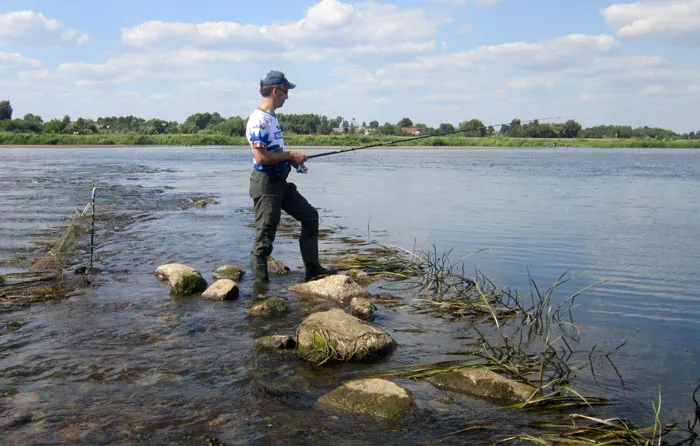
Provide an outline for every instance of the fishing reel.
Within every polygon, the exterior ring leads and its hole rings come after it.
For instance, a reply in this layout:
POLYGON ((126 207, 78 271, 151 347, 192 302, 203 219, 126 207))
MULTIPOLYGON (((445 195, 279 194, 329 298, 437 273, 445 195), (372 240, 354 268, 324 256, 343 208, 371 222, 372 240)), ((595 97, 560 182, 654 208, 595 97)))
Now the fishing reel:
POLYGON ((303 164, 300 165, 296 167, 296 172, 298 173, 305 174, 308 172, 308 168, 303 164))

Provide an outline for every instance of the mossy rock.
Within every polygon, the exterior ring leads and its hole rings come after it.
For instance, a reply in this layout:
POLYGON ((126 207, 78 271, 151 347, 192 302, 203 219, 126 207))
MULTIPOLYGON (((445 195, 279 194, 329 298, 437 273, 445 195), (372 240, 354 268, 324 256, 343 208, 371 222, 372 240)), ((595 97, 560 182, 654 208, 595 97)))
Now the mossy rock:
POLYGON ((234 265, 226 265, 216 269, 213 274, 214 279, 218 280, 223 279, 228 279, 238 281, 244 276, 245 272, 242 268, 234 265))
POLYGON ((373 280, 370 277, 367 273, 361 270, 357 269, 349 269, 345 274, 350 277, 356 282, 361 285, 366 285, 371 284, 373 280))
POLYGON ((297 329, 297 353, 300 357, 317 364, 339 361, 355 361, 370 362, 378 359, 391 352, 395 346, 393 339, 377 327, 345 313, 342 309, 332 309, 326 311, 313 314, 304 319, 297 329))
POLYGON ((279 298, 270 298, 259 303, 247 310, 248 314, 255 317, 266 317, 282 315, 288 312, 288 308, 285 301, 279 298))
POLYGON ((191 273, 193 274, 187 274, 183 276, 181 281, 171 290, 171 294, 185 296, 200 293, 207 289, 207 283, 205 279, 200 276, 202 275, 191 273))
POLYGON ((480 398, 498 404, 508 405, 514 403, 519 403, 527 401, 537 393, 537 389, 530 385, 515 381, 500 375, 490 370, 477 368, 473 369, 465 368, 429 376, 428 381, 438 389, 460 393, 480 398))
POLYGON ((218 204, 218 202, 214 199, 204 199, 196 201, 193 204, 194 207, 201 208, 205 207, 210 204, 218 204))
POLYGON ((319 399, 319 403, 331 407, 354 413, 395 423, 404 420, 411 412, 414 405, 414 398, 409 391, 394 383, 383 379, 374 378, 351 381, 323 396, 319 399))
POLYGON ((320 364, 326 362, 328 359, 333 357, 333 352, 337 350, 338 342, 334 340, 330 340, 325 337, 319 332, 314 330, 311 335, 311 341, 310 345, 302 346, 297 345, 298 350, 298 354, 313 363, 320 364))

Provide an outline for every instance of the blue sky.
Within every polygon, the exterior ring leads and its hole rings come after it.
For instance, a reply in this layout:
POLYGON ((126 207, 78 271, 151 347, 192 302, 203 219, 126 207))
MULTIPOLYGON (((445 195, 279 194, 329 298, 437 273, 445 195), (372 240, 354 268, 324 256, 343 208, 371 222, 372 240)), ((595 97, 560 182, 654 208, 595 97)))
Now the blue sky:
POLYGON ((433 126, 478 118, 489 124, 548 117, 577 120, 585 126, 612 124, 661 126, 683 132, 700 130, 696 111, 700 102, 700 0, 642 0, 634 3, 608 0, 401 0, 366 2, 335 0, 200 1, 122 0, 118 2, 33 0, 0 0, 0 99, 11 99, 16 118, 34 112, 46 120, 68 114, 73 118, 126 115, 182 121, 194 112, 218 112, 225 116, 247 116, 258 104, 257 82, 269 69, 282 69, 297 86, 282 111, 286 113, 312 113, 361 121, 398 122, 403 116, 433 126))

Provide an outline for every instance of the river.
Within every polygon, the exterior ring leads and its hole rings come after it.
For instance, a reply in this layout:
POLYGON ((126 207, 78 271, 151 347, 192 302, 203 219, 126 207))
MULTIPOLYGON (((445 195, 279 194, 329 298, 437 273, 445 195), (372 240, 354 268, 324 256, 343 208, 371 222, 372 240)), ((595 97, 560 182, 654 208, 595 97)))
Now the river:
MULTIPOLYGON (((239 300, 217 303, 200 298, 172 298, 167 284, 156 280, 153 270, 162 263, 181 262, 198 268, 210 282, 212 270, 224 264, 246 264, 253 235, 251 201, 247 193, 251 153, 238 147, 93 148, 0 148, 0 274, 21 272, 46 249, 36 241, 52 241, 89 201, 92 188, 97 186, 96 276, 91 285, 69 299, 0 311, 0 434, 5 444, 200 444, 204 433, 227 444, 435 444, 489 444, 499 435, 518 433, 526 422, 548 417, 547 413, 518 413, 454 394, 454 406, 440 403, 443 393, 420 381, 398 380, 416 396, 415 413, 401 426, 390 426, 322 408, 314 401, 349 377, 388 371, 399 366, 457 359, 451 354, 465 347, 468 330, 463 323, 378 305, 376 324, 396 338, 400 346, 389 358, 371 365, 347 364, 318 368, 290 356, 254 350, 254 338, 269 334, 290 334, 311 308, 285 289, 303 278, 296 240, 280 234, 273 255, 294 268, 292 276, 273 279, 272 292, 287 299, 293 313, 280 320, 251 319, 244 310, 252 303, 250 279, 242 281, 239 300), (475 421, 493 424, 492 429, 444 437, 475 421), (219 203, 196 209, 190 202, 212 197, 219 203)), ((419 250, 451 251, 451 259, 464 258, 468 272, 477 268, 497 285, 529 294, 531 279, 544 290, 568 270, 578 277, 556 290, 559 300, 591 284, 606 280, 576 298, 575 321, 582 334, 581 351, 613 352, 614 366, 600 358, 595 378, 582 369, 573 384, 590 395, 607 397, 616 404, 590 413, 628 418, 643 426, 653 424, 652 405, 662 393, 662 420, 682 424, 694 419, 692 395, 699 380, 700 258, 700 149, 401 149, 357 151, 310 160, 308 173, 289 177, 321 214, 321 227, 334 233, 320 248, 337 248, 345 237, 419 250)))

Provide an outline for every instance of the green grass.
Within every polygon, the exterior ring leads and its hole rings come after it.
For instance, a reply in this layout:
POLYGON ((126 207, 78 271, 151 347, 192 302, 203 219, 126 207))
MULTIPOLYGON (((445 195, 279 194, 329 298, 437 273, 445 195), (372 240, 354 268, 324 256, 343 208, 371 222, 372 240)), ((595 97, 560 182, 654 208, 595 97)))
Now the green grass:
MULTIPOLYGON (((555 145, 565 151, 565 145, 572 147, 619 148, 700 148, 700 140, 609 139, 552 139, 495 137, 471 138, 455 135, 412 140, 408 137, 386 136, 342 135, 301 135, 287 134, 285 138, 288 146, 329 146, 343 148, 358 147, 375 144, 385 144, 395 141, 394 147, 426 146, 439 147, 551 147, 555 145)), ((45 134, 0 132, 0 145, 85 145, 89 146, 118 145, 137 146, 141 145, 186 146, 233 145, 247 145, 246 138, 237 136, 228 136, 221 134, 182 134, 160 135, 118 134, 97 134, 91 135, 45 134)))

